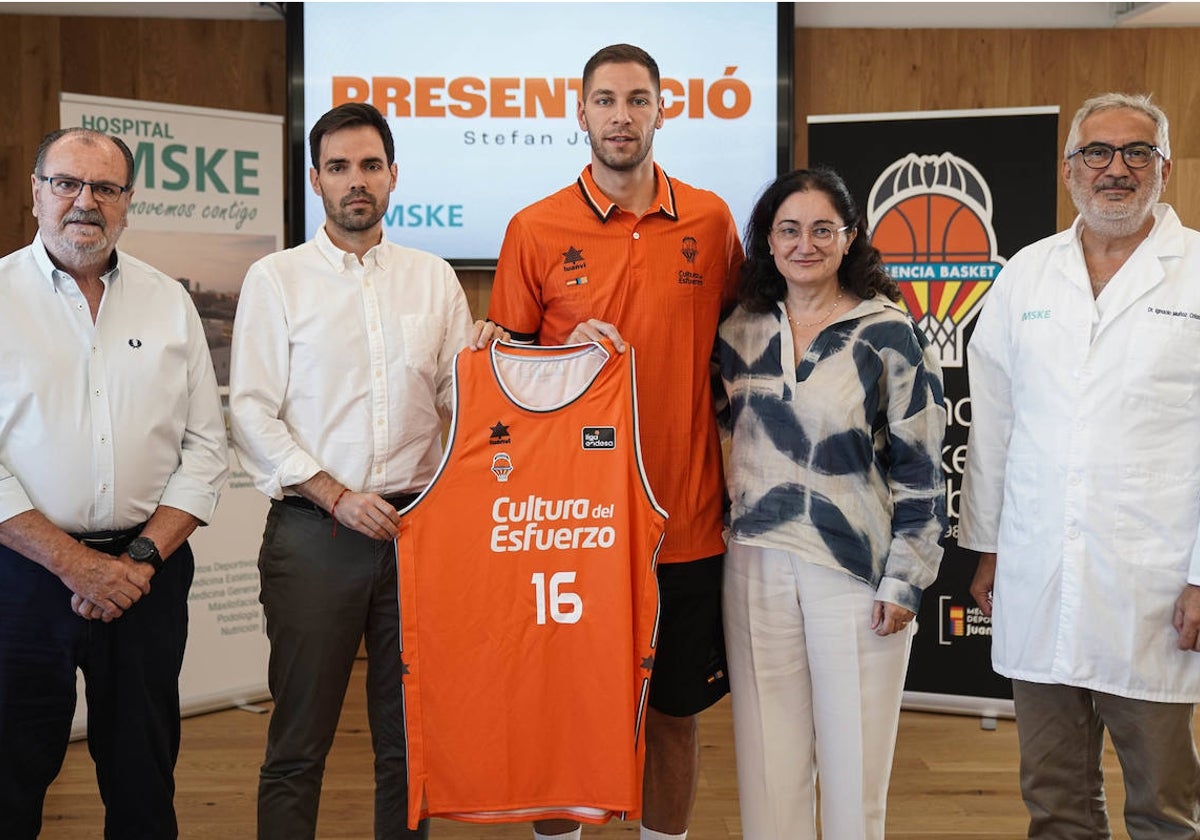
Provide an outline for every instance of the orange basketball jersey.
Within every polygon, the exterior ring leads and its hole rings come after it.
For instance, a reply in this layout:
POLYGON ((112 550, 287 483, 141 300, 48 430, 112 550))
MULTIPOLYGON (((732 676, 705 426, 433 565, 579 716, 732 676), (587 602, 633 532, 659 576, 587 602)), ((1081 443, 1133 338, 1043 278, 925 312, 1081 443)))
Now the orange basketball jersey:
POLYGON ((615 816, 640 817, 644 747, 643 720, 657 628, 658 592, 654 566, 667 517, 653 497, 640 461, 633 349, 621 355, 606 342, 560 347, 539 347, 494 343, 488 351, 461 351, 455 362, 454 415, 446 453, 435 479, 402 515, 398 546, 411 826, 422 815, 488 823, 561 817, 599 824, 615 816))

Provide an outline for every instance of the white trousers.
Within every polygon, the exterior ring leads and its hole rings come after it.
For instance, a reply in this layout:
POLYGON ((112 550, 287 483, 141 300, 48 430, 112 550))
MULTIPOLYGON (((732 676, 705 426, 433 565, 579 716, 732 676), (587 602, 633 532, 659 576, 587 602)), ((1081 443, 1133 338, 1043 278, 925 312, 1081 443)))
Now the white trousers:
POLYGON ((816 779, 820 778, 822 834, 830 840, 883 840, 886 800, 904 682, 915 622, 902 632, 881 638, 869 628, 875 590, 842 572, 809 563, 794 553, 730 542, 725 559, 723 600, 742 826, 745 840, 816 840, 816 779))

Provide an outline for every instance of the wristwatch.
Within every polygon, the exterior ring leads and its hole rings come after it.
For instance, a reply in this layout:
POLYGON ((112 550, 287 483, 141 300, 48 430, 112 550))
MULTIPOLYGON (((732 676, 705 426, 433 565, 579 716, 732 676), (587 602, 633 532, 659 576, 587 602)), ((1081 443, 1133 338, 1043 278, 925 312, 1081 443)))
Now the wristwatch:
POLYGON ((157 571, 161 570, 164 562, 155 543, 150 538, 139 536, 132 540, 128 545, 127 552, 132 560, 143 563, 148 563, 157 571))

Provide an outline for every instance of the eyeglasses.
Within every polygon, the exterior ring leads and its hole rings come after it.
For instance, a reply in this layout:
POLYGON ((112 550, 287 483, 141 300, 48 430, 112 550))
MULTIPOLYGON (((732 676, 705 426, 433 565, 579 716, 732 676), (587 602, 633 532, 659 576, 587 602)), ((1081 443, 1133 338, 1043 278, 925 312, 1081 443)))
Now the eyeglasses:
POLYGON ((114 203, 120 199, 121 195, 129 190, 130 186, 123 186, 108 182, 95 182, 69 177, 36 175, 38 179, 43 182, 49 183, 51 191, 55 196, 66 199, 73 199, 80 195, 84 186, 90 187, 94 199, 100 203, 114 203))
POLYGON ((1142 142, 1136 142, 1117 147, 1097 142, 1079 148, 1067 156, 1068 160, 1078 155, 1087 167, 1096 170, 1103 170, 1109 166, 1116 153, 1120 153, 1126 166, 1132 169, 1141 169, 1150 165, 1156 153, 1165 160, 1165 156, 1157 146, 1142 142))
POLYGON ((794 225, 785 223, 772 229, 772 233, 778 241, 787 244, 794 243, 807 234, 812 241, 818 243, 827 243, 833 240, 837 234, 847 231, 850 227, 849 225, 835 228, 827 225, 816 225, 806 231, 794 225))

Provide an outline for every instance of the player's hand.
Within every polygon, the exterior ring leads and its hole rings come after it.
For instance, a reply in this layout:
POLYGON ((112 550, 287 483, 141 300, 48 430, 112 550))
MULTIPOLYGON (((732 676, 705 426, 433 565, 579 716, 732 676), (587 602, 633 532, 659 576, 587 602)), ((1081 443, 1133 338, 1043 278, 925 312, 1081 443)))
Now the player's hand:
POLYGON ((346 491, 334 505, 334 516, 337 522, 369 537, 378 540, 394 539, 398 533, 400 518, 399 514, 392 505, 377 494, 346 491))
POLYGON ((878 636, 885 636, 905 630, 910 622, 914 619, 915 615, 912 611, 893 603, 885 601, 874 601, 870 626, 878 636))
POLYGON ((992 617, 992 597, 996 573, 997 555, 993 553, 980 553, 976 571, 969 590, 980 610, 988 617, 992 617))
POLYGON ((594 319, 590 319, 577 325, 568 337, 566 344, 573 344, 597 341, 603 338, 608 338, 619 353, 625 353, 626 345, 616 326, 610 323, 594 319))
POLYGON ((1179 649, 1184 650, 1200 651, 1200 586, 1188 584, 1175 603, 1173 625, 1179 635, 1178 644, 1179 649))
POLYGON ((473 325, 472 334, 467 347, 472 350, 485 349, 494 340, 511 341, 511 334, 492 321, 478 320, 473 325))

